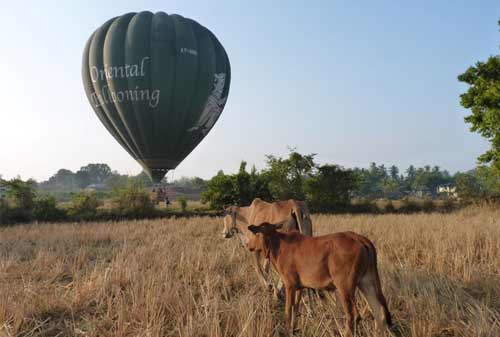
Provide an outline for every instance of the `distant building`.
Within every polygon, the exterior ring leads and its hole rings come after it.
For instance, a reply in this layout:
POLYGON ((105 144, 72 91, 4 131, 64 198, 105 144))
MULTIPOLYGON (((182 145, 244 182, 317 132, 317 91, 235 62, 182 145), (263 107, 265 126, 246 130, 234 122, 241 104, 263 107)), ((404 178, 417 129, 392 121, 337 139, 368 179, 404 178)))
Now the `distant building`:
POLYGON ((449 197, 457 198, 458 196, 457 189, 455 185, 451 184, 442 184, 444 185, 439 185, 437 188, 437 193, 440 195, 445 195, 449 197))
POLYGON ((432 191, 426 186, 419 186, 414 190, 412 191, 410 195, 417 198, 421 199, 425 198, 432 197, 432 191))
POLYGON ((87 191, 101 191, 106 189, 106 186, 104 184, 96 183, 97 184, 92 184, 88 185, 85 189, 87 191))

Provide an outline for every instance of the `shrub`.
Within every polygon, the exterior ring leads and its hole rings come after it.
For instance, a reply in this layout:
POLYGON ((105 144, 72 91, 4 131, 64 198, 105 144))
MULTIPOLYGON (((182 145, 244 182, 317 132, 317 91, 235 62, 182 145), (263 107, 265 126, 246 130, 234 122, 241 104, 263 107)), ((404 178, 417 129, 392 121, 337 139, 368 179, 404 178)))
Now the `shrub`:
POLYGON ((144 188, 142 182, 136 179, 129 179, 126 186, 115 189, 114 193, 115 195, 114 202, 119 215, 130 217, 147 217, 153 215, 154 211, 154 206, 149 195, 144 188))
POLYGON ((10 223, 11 219, 10 218, 10 209, 8 206, 7 202, 4 198, 0 197, 0 224, 6 224, 10 223))
POLYGON ((69 207, 68 214, 78 219, 85 220, 89 220, 96 217, 97 213, 97 209, 101 204, 95 192, 81 192, 74 195, 72 199, 71 206, 69 207))
POLYGON ((367 199, 358 199, 349 206, 349 207, 346 211, 350 213, 356 214, 367 213, 377 213, 381 212, 377 205, 373 202, 367 199))
POLYGON ((449 198, 445 198, 443 201, 441 208, 443 211, 447 212, 451 211, 455 208, 455 204, 453 200, 449 198))
POLYGON ((435 210, 436 208, 436 206, 434 202, 431 198, 426 198, 422 203, 421 207, 422 211, 427 212, 431 212, 435 210))
POLYGON ((418 212, 422 210, 418 203, 414 200, 406 197, 401 200, 401 206, 399 207, 399 211, 405 213, 411 213, 418 212))
POLYGON ((395 209, 394 205, 391 200, 388 200, 384 208, 384 213, 394 213, 396 209, 395 209))
POLYGON ((34 180, 23 181, 18 178, 7 181, 3 181, 2 184, 6 191, 5 196, 4 205, 2 206, 4 215, 8 220, 9 223, 30 222, 33 218, 34 201, 35 195, 34 189, 36 184, 34 180))
POLYGON ((34 206, 34 215, 37 221, 60 221, 66 217, 65 211, 57 207, 57 205, 55 197, 51 195, 43 195, 39 196, 35 199, 34 206))
POLYGON ((187 201, 185 197, 183 196, 177 198, 177 202, 178 202, 182 212, 186 212, 187 206, 187 201))

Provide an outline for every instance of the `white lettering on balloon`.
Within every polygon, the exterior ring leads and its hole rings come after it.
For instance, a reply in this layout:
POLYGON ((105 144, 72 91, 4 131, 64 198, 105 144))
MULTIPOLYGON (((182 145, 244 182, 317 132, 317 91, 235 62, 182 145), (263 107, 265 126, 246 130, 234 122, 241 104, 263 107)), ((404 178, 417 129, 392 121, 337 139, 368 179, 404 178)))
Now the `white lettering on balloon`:
POLYGON ((100 80, 102 81, 114 78, 122 78, 145 77, 146 73, 145 69, 146 63, 151 58, 148 56, 142 58, 140 64, 129 64, 114 66, 104 65, 104 68, 100 69, 94 65, 90 69, 90 74, 92 82, 95 83, 100 80))
MULTIPOLYGON (((110 103, 121 103, 126 101, 131 102, 147 101, 150 108, 155 108, 158 106, 160 99, 160 90, 156 89, 150 90, 149 88, 141 89, 137 86, 134 89, 120 90, 115 91, 110 89, 108 85, 106 84, 100 88, 100 91, 92 93, 90 97, 91 104, 97 108, 110 103)), ((96 83, 100 81, 106 82, 111 79, 122 78, 127 78, 146 77, 146 65, 150 58, 149 55, 141 59, 140 63, 136 64, 129 64, 114 66, 105 65, 101 70, 95 66, 90 67, 90 76, 93 83, 96 83)))

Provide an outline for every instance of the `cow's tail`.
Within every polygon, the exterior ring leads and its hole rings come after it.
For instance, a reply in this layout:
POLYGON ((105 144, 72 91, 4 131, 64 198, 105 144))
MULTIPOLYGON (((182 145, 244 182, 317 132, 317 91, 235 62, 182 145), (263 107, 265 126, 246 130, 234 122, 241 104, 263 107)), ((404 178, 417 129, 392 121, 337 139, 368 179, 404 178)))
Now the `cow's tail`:
POLYGON ((368 247, 371 264, 370 272, 372 273, 377 298, 382 306, 387 325, 390 327, 393 325, 391 313, 388 309, 388 305, 382 291, 381 283, 378 268, 377 254, 376 249, 373 243, 368 239, 366 239, 367 242, 365 243, 368 247))

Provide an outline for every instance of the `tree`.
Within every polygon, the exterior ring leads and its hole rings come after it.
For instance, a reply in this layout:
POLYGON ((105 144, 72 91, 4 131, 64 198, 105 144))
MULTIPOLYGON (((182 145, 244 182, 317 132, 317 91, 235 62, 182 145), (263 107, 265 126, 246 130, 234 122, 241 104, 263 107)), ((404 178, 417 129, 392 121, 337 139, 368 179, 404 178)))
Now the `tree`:
POLYGON ((251 182, 251 178, 250 174, 246 171, 246 167, 247 163, 243 160, 240 164, 239 172, 234 177, 233 181, 233 185, 236 202, 239 205, 249 205, 252 201, 254 199, 253 190, 251 182))
POLYGON ((500 172, 495 169, 494 167, 486 165, 481 165, 476 168, 473 172, 475 176, 480 187, 481 193, 482 196, 488 198, 500 198, 500 172))
POLYGON ((480 163, 490 163, 500 170, 500 55, 490 56, 485 62, 477 62, 475 66, 471 66, 462 74, 458 76, 458 80, 469 85, 468 91, 460 96, 460 102, 463 107, 471 110, 472 114, 464 118, 467 123, 471 124, 470 131, 478 133, 485 138, 491 143, 491 148, 485 153, 481 155, 478 159, 480 163))
POLYGON ((101 201, 98 198, 96 192, 80 192, 73 195, 71 205, 68 210, 68 214, 75 217, 79 219, 90 220, 96 216, 98 207, 101 205, 101 201))
POLYGON ((204 189, 206 184, 206 181, 199 177, 186 177, 184 176, 170 183, 174 186, 177 187, 189 188, 196 189, 204 189))
POLYGON ((3 184, 6 189, 6 197, 10 202, 12 207, 22 209, 29 211, 33 211, 34 203, 36 182, 31 179, 27 181, 24 181, 19 178, 15 178, 11 180, 3 183, 3 184))
POLYGON ((478 182, 475 176, 471 174, 465 173, 457 173, 455 176, 455 181, 457 192, 459 197, 465 199, 472 199, 477 198, 480 194, 480 187, 478 182))
POLYGON ((386 183, 388 177, 386 169, 384 165, 376 166, 378 165, 373 161, 368 169, 356 169, 354 170, 358 176, 359 180, 359 195, 370 198, 376 198, 383 197, 386 183))
POLYGON ((269 178, 269 185, 270 191, 274 199, 284 200, 287 199, 292 199, 305 200, 305 194, 303 189, 305 180, 313 174, 313 171, 316 166, 314 162, 315 154, 302 155, 294 150, 296 149, 290 149, 289 157, 285 159, 276 157, 272 155, 266 155, 268 168, 264 172, 269 178))
POLYGON ((81 188, 84 188, 91 184, 103 184, 105 180, 111 176, 112 172, 110 168, 107 164, 101 164, 88 164, 87 166, 81 167, 79 171, 76 172, 76 175, 78 183, 81 188))
POLYGON ((238 174, 226 175, 223 171, 219 171, 218 174, 208 181, 204 190, 201 195, 202 202, 208 202, 213 209, 222 209, 224 205, 234 204, 242 206, 247 206, 256 198, 260 198, 267 201, 272 201, 271 194, 269 188, 269 178, 267 174, 257 172, 254 167, 249 174, 246 169, 247 162, 242 160, 238 174))
POLYGON ((129 178, 127 184, 114 190, 115 197, 114 198, 114 202, 119 213, 121 215, 132 217, 144 217, 151 216, 154 212, 154 206, 149 195, 144 188, 142 181, 136 178, 129 178))
POLYGON ((211 208, 216 209, 222 209, 224 205, 234 204, 236 203, 236 199, 233 187, 233 178, 229 175, 225 175, 221 169, 217 174, 208 181, 205 191, 202 192, 201 197, 201 201, 205 203, 208 202, 211 208))
POLYGON ((10 214, 9 215, 10 221, 15 222, 26 222, 32 220, 33 217, 36 182, 32 179, 24 181, 19 178, 15 178, 8 181, 3 181, 2 185, 5 190, 5 201, 2 202, 2 209, 8 209, 10 214))
POLYGON ((417 172, 414 166, 412 165, 410 165, 406 171, 405 186, 405 187, 407 190, 411 190, 415 188, 415 181, 417 173, 417 172))
POLYGON ((331 211, 349 205, 352 193, 358 188, 358 175, 352 170, 347 170, 337 165, 323 165, 318 167, 317 174, 307 180, 305 184, 305 190, 307 194, 307 199, 310 203, 312 209, 318 211, 331 211))
POLYGON ((48 181, 43 182, 39 184, 39 188, 47 191, 70 192, 76 191, 79 187, 76 175, 72 171, 65 169, 60 169, 57 173, 50 177, 48 181))
POLYGON ((122 175, 117 172, 118 171, 113 171, 112 173, 104 182, 105 185, 108 190, 113 191, 119 188, 126 186, 128 182, 129 177, 126 175, 122 175))
POLYGON ((392 165, 389 170, 389 172, 391 179, 395 181, 399 181, 399 170, 397 166, 393 165, 392 165))
POLYGON ((67 216, 64 210, 57 207, 57 203, 55 197, 51 195, 40 195, 35 199, 34 210, 34 215, 37 221, 46 221, 44 222, 53 221, 58 221, 63 219, 67 216))

